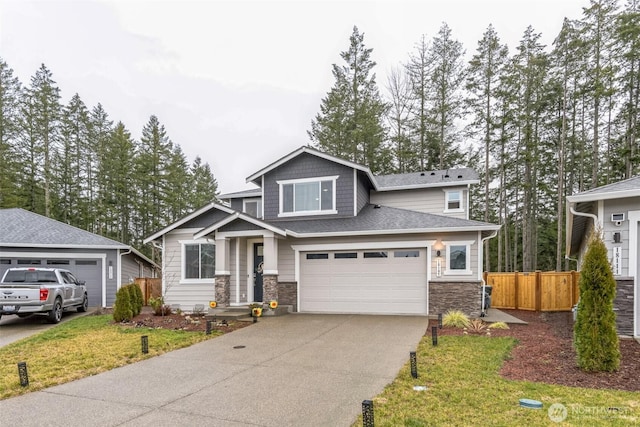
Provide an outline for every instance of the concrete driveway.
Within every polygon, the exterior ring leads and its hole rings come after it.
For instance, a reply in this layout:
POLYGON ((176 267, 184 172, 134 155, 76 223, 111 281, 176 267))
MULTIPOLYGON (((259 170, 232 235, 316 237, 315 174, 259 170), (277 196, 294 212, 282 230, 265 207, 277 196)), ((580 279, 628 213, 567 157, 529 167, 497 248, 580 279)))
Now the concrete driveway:
POLYGON ((312 315, 296 314, 272 318, 262 318, 259 323, 212 340, 98 375, 0 402, 1 423, 14 426, 53 425, 68 426, 151 426, 196 425, 219 426, 349 426, 361 411, 362 401, 373 397, 392 381, 417 345, 427 326, 427 317, 335 315, 312 315))
MULTIPOLYGON (((24 318, 20 318, 15 315, 3 315, 0 321, 0 347, 1 347, 18 340, 35 334, 55 326, 55 324, 47 323, 46 316, 38 315, 34 315, 24 318)), ((67 311, 63 312, 62 323, 77 317, 92 313, 91 307, 86 313, 80 313, 75 310, 67 311)))

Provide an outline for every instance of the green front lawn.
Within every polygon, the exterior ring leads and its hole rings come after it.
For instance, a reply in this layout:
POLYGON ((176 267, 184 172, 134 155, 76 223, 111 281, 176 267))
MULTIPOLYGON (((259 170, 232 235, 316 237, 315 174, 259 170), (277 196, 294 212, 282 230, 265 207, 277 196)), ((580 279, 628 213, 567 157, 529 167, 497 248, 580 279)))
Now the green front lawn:
POLYGON ((221 334, 215 331, 210 335, 200 332, 190 332, 160 329, 138 328, 129 328, 112 324, 112 315, 90 316, 76 318, 36 335, 10 344, 0 349, 0 399, 3 399, 82 378, 188 346, 221 334), (30 386, 21 387, 17 364, 26 361, 30 386), (141 336, 148 335, 148 354, 142 354, 141 336))
MULTIPOLYGON (((492 338, 481 336, 444 336, 438 338, 438 345, 434 347, 430 337, 423 337, 417 351, 418 379, 412 379, 407 353, 407 363, 394 381, 379 395, 373 399, 375 426, 513 426, 550 426, 555 425, 578 426, 626 426, 640 424, 640 394, 633 392, 577 388, 503 379, 498 372, 503 362, 509 355, 516 342, 513 338, 492 338), (567 417, 561 425, 552 421, 549 415, 549 407, 555 403, 563 404, 567 411, 567 417), (519 401, 522 397, 543 402, 543 409, 520 408, 519 401), (427 391, 415 391, 414 386, 427 386, 427 391)), ((361 416, 353 426, 362 426, 361 416)), ((560 410, 553 415, 563 415, 560 410)))

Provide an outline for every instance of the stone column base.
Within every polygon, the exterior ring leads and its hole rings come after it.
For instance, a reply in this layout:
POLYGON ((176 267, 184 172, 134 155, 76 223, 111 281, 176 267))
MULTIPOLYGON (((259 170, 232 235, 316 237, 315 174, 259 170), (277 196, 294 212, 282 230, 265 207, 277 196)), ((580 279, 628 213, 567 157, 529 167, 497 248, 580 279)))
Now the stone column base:
POLYGON ((215 297, 218 307, 228 307, 230 303, 230 275, 215 275, 215 297))
POLYGON ((263 275, 263 300, 266 304, 271 301, 278 301, 278 275, 263 275))

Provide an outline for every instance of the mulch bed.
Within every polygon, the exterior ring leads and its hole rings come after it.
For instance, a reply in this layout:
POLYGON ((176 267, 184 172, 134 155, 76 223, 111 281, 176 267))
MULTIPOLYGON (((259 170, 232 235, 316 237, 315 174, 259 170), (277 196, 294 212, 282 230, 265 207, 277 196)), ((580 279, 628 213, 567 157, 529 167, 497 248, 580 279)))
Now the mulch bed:
MULTIPOLYGON (((206 319, 202 316, 196 316, 184 313, 174 313, 162 316, 156 316, 153 312, 150 307, 145 306, 140 314, 136 316, 129 322, 121 322, 120 325, 139 328, 157 328, 198 332, 206 332, 206 319)), ((212 331, 218 331, 226 333, 251 325, 252 323, 248 321, 219 321, 212 324, 212 331)), ((111 314, 113 311, 104 309, 101 314, 111 314)))
MULTIPOLYGON (((572 312, 535 312, 519 310, 502 310, 528 323, 527 325, 511 325, 509 330, 491 329, 491 336, 510 336, 516 338, 519 342, 513 350, 510 359, 505 361, 500 373, 504 378, 568 386, 601 389, 615 389, 633 391, 640 391, 640 344, 632 339, 620 339, 621 362, 619 371, 612 373, 590 373, 580 370, 576 365, 576 354, 572 344, 573 334, 572 312)), ((454 328, 444 328, 438 331, 438 335, 461 335, 464 331, 454 328)), ((431 321, 430 327, 437 325, 437 321, 431 321)), ((427 332, 430 336, 431 328, 427 332)))

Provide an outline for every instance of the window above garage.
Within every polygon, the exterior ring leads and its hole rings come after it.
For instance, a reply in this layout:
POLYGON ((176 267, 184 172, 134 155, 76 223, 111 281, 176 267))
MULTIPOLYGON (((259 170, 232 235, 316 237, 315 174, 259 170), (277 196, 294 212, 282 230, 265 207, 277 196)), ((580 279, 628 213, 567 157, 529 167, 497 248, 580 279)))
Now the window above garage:
POLYGON ((277 181, 279 188, 279 217, 306 215, 315 215, 336 214, 336 181, 339 176, 332 176, 328 177, 310 178, 302 179, 277 181))

